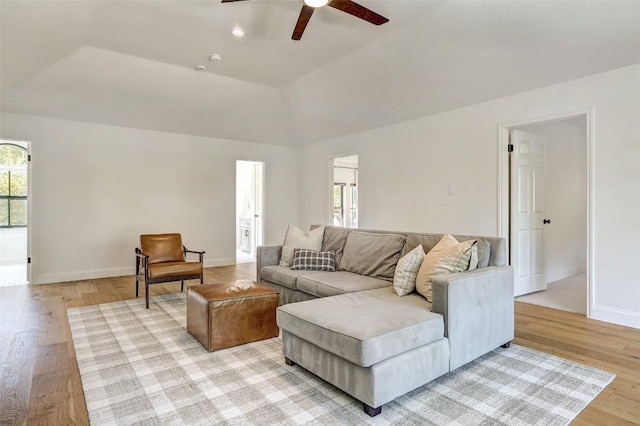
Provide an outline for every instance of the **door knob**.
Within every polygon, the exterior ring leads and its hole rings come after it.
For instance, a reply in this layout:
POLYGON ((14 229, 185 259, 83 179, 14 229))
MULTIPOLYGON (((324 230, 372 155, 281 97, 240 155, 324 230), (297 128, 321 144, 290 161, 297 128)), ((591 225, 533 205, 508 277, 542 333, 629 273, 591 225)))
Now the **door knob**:
POLYGON ((543 224, 550 224, 551 222, 551 220, 549 219, 543 219, 543 224))

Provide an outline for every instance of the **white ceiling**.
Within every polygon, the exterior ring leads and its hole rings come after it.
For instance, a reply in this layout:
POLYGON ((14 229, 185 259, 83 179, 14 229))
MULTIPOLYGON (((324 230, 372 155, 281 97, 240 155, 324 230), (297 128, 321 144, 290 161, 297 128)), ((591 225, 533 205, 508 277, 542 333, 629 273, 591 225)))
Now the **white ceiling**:
POLYGON ((290 40, 302 1, 252 1, 222 4, 218 1, 36 1, 0 0, 0 98, 2 111, 255 142, 294 145, 309 143, 394 123, 553 84, 640 62, 640 1, 476 1, 360 0, 362 4, 391 19, 386 25, 374 26, 330 7, 316 10, 301 41, 290 40), (234 25, 244 28, 245 36, 239 39, 230 34, 234 25), (215 63, 206 60, 210 53, 221 53, 223 60, 215 63), (209 66, 206 72, 194 71, 195 64, 209 66))

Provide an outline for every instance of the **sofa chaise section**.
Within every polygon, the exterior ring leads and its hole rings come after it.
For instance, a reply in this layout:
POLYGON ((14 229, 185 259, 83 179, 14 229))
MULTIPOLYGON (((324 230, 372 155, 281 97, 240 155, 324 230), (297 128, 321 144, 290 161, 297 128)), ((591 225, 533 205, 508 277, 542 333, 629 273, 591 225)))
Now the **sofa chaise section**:
POLYGON ((449 344, 444 335, 444 323, 442 315, 430 311, 428 302, 416 293, 400 299, 390 287, 346 294, 282 306, 277 310, 277 321, 282 330, 283 353, 289 365, 298 364, 363 402, 365 411, 371 415, 379 414, 382 405, 449 371, 449 344))

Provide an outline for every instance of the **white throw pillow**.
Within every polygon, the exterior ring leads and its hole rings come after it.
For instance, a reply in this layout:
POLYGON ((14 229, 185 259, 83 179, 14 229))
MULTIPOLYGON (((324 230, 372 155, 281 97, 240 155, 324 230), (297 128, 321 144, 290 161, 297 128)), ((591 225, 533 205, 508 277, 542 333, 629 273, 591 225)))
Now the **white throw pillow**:
POLYGON ((311 231, 306 233, 300 229, 292 225, 289 224, 285 237, 282 249, 280 261, 280 266, 291 267, 293 262, 294 248, 305 249, 320 251, 322 245, 325 227, 326 226, 321 226, 311 231))
POLYGON ((400 259, 397 264, 394 276, 393 284, 394 290, 398 296, 404 296, 409 294, 415 290, 416 286, 416 278, 421 265, 425 256, 425 253, 422 245, 419 245, 400 259))
POLYGON ((434 276, 442 274, 462 272, 476 269, 478 263, 477 240, 470 240, 460 243, 450 234, 446 233, 435 247, 426 254, 418 273, 416 280, 416 291, 423 296, 430 302, 432 302, 432 280, 434 276))

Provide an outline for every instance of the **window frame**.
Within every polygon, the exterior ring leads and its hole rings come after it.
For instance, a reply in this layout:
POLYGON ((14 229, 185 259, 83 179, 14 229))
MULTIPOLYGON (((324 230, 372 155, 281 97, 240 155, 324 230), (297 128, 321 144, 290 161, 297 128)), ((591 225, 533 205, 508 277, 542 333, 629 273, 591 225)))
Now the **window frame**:
POLYGON ((7 171, 8 175, 8 195, 4 195, 0 194, 0 200, 7 200, 7 225, 0 224, 0 229, 21 228, 26 228, 28 225, 28 210, 27 213, 27 224, 12 225, 11 218, 11 201, 22 200, 26 201, 28 204, 28 195, 21 196, 11 195, 11 175, 12 171, 26 172, 28 180, 28 149, 20 145, 9 143, 0 143, 0 147, 4 145, 11 146, 24 150, 27 156, 27 162, 23 165, 18 165, 0 164, 0 171, 7 171), (25 170, 22 170, 23 166, 25 170))

